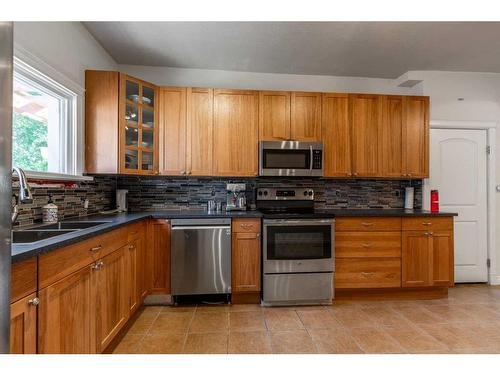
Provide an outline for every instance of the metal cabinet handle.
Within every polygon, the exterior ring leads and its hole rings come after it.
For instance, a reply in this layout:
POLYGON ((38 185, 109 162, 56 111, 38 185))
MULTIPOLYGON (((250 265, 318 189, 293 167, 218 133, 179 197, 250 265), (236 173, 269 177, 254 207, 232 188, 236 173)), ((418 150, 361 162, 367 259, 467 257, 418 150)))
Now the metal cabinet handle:
POLYGON ((363 242, 362 247, 367 248, 371 247, 373 245, 370 243, 364 243, 363 242))
POLYGON ((135 249, 135 246, 133 245, 129 245, 128 249, 131 250, 135 249))
POLYGON ((89 250, 92 252, 98 251, 102 249, 102 245, 98 245, 98 246, 93 247, 89 250))
POLYGON ((187 175, 191 175, 191 171, 187 171, 186 173, 187 175))
POLYGON ((260 238, 260 233, 257 233, 256 236, 256 238, 260 238))
POLYGON ((356 172, 353 173, 354 176, 358 176, 358 173, 356 172))
POLYGON ((372 226, 375 224, 372 222, 362 222, 362 225, 365 226, 372 226))
POLYGON ((423 222, 422 225, 427 226, 433 225, 432 224, 432 222, 423 222))
POLYGON ((104 262, 102 261, 97 262, 94 266, 93 264, 91 267, 91 269, 94 270, 99 270, 104 267, 104 262))
POLYGON ((254 226, 253 224, 243 223, 241 223, 240 226, 244 228, 250 228, 254 226))
POLYGON ((185 175, 186 174, 186 170, 185 172, 184 170, 180 172, 181 175, 185 175))
POLYGON ((29 300, 28 303, 30 305, 34 306, 38 306, 40 302, 40 299, 37 297, 34 298, 29 300))

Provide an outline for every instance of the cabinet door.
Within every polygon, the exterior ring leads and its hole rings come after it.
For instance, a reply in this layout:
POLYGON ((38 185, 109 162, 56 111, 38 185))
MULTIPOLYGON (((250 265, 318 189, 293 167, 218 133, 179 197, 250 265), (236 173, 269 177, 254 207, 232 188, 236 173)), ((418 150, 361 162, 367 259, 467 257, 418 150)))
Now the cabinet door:
POLYGON ((128 76, 124 74, 120 74, 119 127, 120 173, 130 174, 149 175, 158 174, 158 111, 157 107, 158 89, 153 85, 141 80, 128 76))
POLYGON ((240 232, 232 235, 232 293, 243 292, 260 292, 261 268, 261 256, 260 233, 246 233, 240 232))
POLYGON ((406 177, 415 178, 424 178, 429 177, 429 97, 412 96, 404 97, 403 116, 404 120, 403 129, 403 172, 406 177))
POLYGON ((290 109, 291 97, 290 92, 270 91, 261 91, 259 94, 259 140, 271 140, 280 141, 290 139, 290 109))
POLYGON ((351 139, 350 132, 348 108, 348 94, 336 94, 331 93, 327 94, 323 94, 322 113, 322 132, 324 159, 324 177, 348 177, 352 175, 351 166, 351 150, 350 145, 351 139))
POLYGON ((291 97, 291 125, 290 138, 294 140, 307 141, 321 141, 321 103, 322 93, 301 92, 292 92, 291 97))
POLYGON ((97 270, 94 273, 93 285, 96 301, 95 319, 97 340, 97 352, 101 353, 116 335, 126 322, 128 315, 128 299, 126 273, 126 269, 128 245, 115 251, 109 255, 103 258, 96 263, 97 270))
POLYGON ((377 95, 365 95, 350 95, 350 120, 352 132, 352 137, 353 175, 356 177, 374 177, 379 175, 379 159, 380 155, 379 150, 379 128, 381 108, 381 97, 377 95))
POLYGON ((37 306, 36 293, 34 293, 12 304, 11 305, 10 340, 10 354, 36 354, 36 350, 37 336, 36 332, 37 324, 37 306))
POLYGON ((140 269, 141 264, 140 259, 141 253, 140 244, 141 240, 137 239, 130 243, 126 247, 126 272, 125 279, 127 282, 127 306, 129 315, 133 314, 141 304, 141 289, 142 285, 141 278, 142 277, 140 269))
POLYGON ((435 286, 452 286, 454 282, 454 248, 453 233, 448 231, 440 231, 438 232, 433 232, 431 236, 432 252, 432 284, 435 286))
POLYGON ((217 176, 257 176, 258 159, 257 155, 258 149, 258 91, 228 90, 218 89, 214 91, 214 174, 217 176))
POLYGON ((382 112, 380 126, 380 177, 402 177, 402 139, 403 117, 403 97, 399 96, 384 96, 382 99, 382 112))
POLYGON ((160 89, 160 111, 159 115, 160 127, 160 174, 165 175, 184 175, 186 171, 186 88, 165 87, 160 89))
POLYGON ((91 266, 82 269, 39 291, 39 320, 38 343, 39 353, 48 354, 84 354, 95 353, 95 339, 94 312, 95 306, 93 297, 91 277, 91 266))
POLYGON ((148 277, 148 287, 151 294, 170 294, 170 224, 168 220, 151 220, 149 224, 149 242, 147 252, 147 266, 146 274, 148 277))
POLYGON ((186 173, 189 175, 204 176, 208 176, 212 175, 213 148, 213 89, 197 88, 187 88, 187 95, 187 169, 186 173))
POLYGON ((432 258, 430 238, 427 232, 415 231, 403 232, 402 255, 402 287, 415 287, 430 286, 432 283, 431 276, 432 258))

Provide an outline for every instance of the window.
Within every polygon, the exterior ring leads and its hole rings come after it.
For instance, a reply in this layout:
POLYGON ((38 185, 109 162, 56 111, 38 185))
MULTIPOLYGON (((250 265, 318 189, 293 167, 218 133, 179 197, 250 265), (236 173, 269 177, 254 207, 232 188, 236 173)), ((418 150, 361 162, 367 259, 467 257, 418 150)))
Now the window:
POLYGON ((12 165, 22 168, 27 171, 55 174, 77 174, 76 157, 76 116, 77 94, 16 58, 14 62, 13 97, 13 119, 12 130, 13 136, 12 153, 12 165))

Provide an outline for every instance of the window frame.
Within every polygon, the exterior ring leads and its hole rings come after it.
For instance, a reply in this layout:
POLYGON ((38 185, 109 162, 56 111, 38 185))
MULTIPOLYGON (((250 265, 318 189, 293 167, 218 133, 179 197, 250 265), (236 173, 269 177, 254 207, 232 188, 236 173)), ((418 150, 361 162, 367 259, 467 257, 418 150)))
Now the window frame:
POLYGON ((52 67, 25 50, 18 45, 14 44, 14 74, 22 79, 24 77, 40 87, 44 91, 56 94, 64 103, 60 116, 60 135, 59 146, 60 150, 59 173, 35 171, 26 171, 27 177, 36 179, 82 181, 94 180, 92 176, 83 176, 84 166, 84 144, 85 140, 83 107, 84 103, 84 88, 74 82, 52 67))

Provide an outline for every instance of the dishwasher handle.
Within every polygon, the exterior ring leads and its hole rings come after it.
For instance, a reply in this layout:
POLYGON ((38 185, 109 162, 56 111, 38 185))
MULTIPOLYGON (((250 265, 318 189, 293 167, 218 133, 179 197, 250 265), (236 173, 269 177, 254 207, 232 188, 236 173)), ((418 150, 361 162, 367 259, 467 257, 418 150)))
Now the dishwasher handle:
POLYGON ((231 227, 229 226, 172 226, 172 230, 205 230, 224 229, 229 229, 230 231, 231 227))

